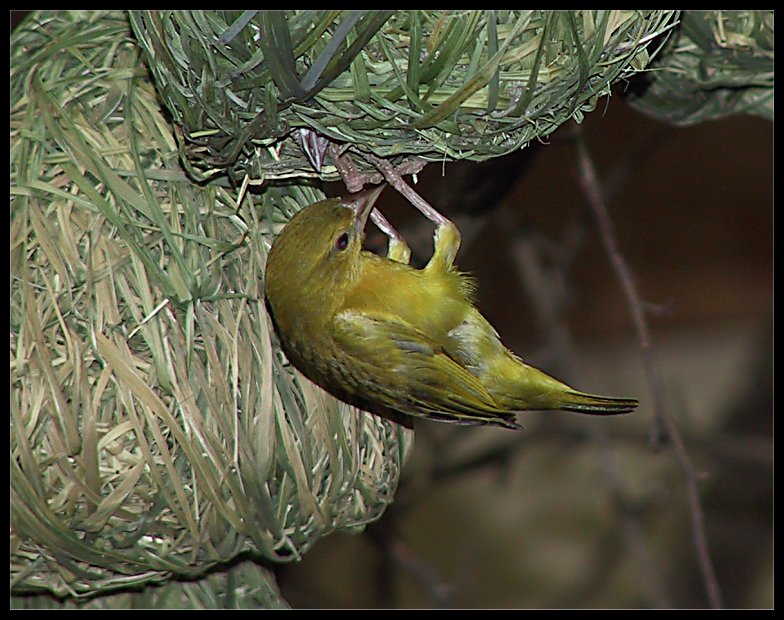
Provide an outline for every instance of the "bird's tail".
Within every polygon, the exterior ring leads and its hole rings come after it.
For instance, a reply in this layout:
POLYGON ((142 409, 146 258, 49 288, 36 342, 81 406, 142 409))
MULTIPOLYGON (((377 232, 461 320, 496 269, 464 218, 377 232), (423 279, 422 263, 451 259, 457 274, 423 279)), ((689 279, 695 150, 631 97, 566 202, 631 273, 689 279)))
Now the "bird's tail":
POLYGON ((558 407, 560 409, 573 412, 595 415, 614 415, 628 413, 634 410, 639 404, 638 400, 630 398, 622 398, 593 395, 572 390, 562 393, 562 401, 558 407))

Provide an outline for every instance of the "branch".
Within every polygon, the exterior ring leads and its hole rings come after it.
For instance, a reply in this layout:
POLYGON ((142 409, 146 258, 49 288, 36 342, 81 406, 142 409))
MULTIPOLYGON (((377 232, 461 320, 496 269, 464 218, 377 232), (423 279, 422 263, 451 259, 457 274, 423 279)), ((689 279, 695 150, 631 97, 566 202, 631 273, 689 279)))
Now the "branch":
POLYGON ((582 130, 575 126, 575 134, 577 146, 578 180, 596 220, 601 239, 627 301, 639 340, 644 370, 652 391, 655 418, 674 447, 676 457, 686 477, 687 492, 693 538, 703 582, 712 608, 717 609, 722 607, 722 597, 709 552, 704 520, 704 514, 699 496, 698 483, 703 477, 693 466, 665 398, 663 381, 653 352, 650 331, 644 314, 644 303, 635 285, 629 268, 618 246, 612 221, 602 195, 602 190, 582 130))
POLYGON ((393 606, 394 598, 391 594, 391 584, 395 581, 394 568, 410 575, 437 608, 453 608, 457 601, 457 592, 454 586, 445 581, 435 567, 420 557, 405 543, 401 540, 396 526, 395 511, 391 509, 382 521, 371 524, 366 530, 371 540, 375 543, 382 553, 382 562, 378 573, 377 596, 382 607, 393 606))
MULTIPOLYGON (((553 352, 562 373, 570 380, 577 380, 574 365, 575 354, 572 336, 564 320, 564 308, 566 284, 569 269, 582 243, 588 223, 587 218, 582 216, 566 229, 565 241, 557 248, 547 248, 542 238, 527 234, 511 234, 515 229, 513 218, 506 214, 502 227, 509 236, 510 255, 519 274, 519 279, 527 291, 527 297, 532 302, 537 320, 547 337, 549 350, 553 352), (544 254, 549 258, 554 254, 556 261, 545 260, 544 254)), ((617 513, 625 549, 634 557, 640 574, 639 583, 650 601, 658 608, 671 608, 668 596, 645 541, 641 524, 641 512, 631 505, 623 491, 622 474, 612 449, 620 436, 616 434, 611 442, 603 425, 589 424, 586 428, 598 450, 602 475, 617 513)), ((599 574, 592 572, 592 578, 581 583, 582 593, 579 588, 569 592, 571 596, 580 596, 596 587, 594 580, 602 578, 599 574)), ((571 429, 558 427, 554 432, 566 439, 571 429)), ((578 435, 571 438, 574 442, 586 439, 581 430, 578 435)), ((537 436, 542 437, 541 427, 537 436)), ((613 553, 609 548, 604 553, 613 553)))

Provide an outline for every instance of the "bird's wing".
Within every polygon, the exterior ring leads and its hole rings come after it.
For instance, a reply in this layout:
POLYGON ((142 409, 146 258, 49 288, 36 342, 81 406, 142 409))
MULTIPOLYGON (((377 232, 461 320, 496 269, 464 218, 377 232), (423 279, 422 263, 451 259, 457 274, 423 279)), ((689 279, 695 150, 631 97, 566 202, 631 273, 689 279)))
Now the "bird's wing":
POLYGON ((350 380, 361 385, 361 390, 369 394, 371 398, 397 411, 411 415, 443 419, 465 424, 495 424, 517 428, 514 414, 498 406, 479 380, 456 361, 434 340, 410 324, 391 315, 369 313, 358 311, 345 311, 336 315, 334 325, 334 337, 341 354, 347 358, 342 363, 343 368, 350 368, 353 375, 350 380))

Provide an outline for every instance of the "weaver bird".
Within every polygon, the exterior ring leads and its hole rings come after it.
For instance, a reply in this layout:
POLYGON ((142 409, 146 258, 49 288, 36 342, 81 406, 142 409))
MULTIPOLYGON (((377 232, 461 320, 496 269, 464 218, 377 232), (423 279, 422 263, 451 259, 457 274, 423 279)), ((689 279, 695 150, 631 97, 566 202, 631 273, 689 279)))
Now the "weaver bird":
POLYGON ((290 362, 311 380, 336 397, 365 410, 411 425, 406 415, 469 425, 488 424, 520 429, 515 413, 525 410, 563 410, 587 414, 610 415, 631 412, 638 404, 638 400, 593 395, 580 392, 523 361, 503 345, 496 331, 474 306, 474 280, 455 269, 454 261, 460 244, 459 229, 437 212, 426 213, 436 224, 433 256, 421 270, 408 264, 409 248, 377 211, 374 219, 391 238, 386 258, 362 249, 365 226, 381 187, 348 196, 319 201, 297 212, 275 240, 268 255, 265 276, 267 301, 282 347, 290 362))

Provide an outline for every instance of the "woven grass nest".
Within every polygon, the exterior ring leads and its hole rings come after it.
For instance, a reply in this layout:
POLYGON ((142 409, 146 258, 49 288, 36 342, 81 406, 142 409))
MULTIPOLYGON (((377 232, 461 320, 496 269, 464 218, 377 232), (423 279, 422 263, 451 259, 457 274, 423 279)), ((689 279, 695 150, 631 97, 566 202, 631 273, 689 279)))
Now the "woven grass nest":
POLYGON ((652 116, 676 125, 690 125, 734 114, 750 114, 773 120, 774 104, 774 10, 692 10, 682 12, 680 27, 667 41, 649 76, 648 87, 641 95, 629 98, 633 106, 652 116))
POLYGON ((330 160, 315 168, 301 146, 299 128, 383 157, 481 160, 509 153, 594 109, 600 97, 609 94, 612 83, 645 68, 677 18, 678 11, 473 11, 318 11, 132 11, 131 22, 151 68, 158 89, 181 132, 181 147, 191 175, 203 179, 226 173, 236 178, 277 179, 309 177, 339 178, 330 160))
POLYGON ((293 186, 258 193, 192 183, 181 170, 172 130, 145 69, 125 14, 65 12, 39 15, 15 33, 12 47, 11 210, 11 565, 13 593, 47 590, 58 595, 88 596, 175 577, 195 577, 244 553, 274 562, 299 558, 323 534, 339 528, 358 527, 378 517, 393 498, 402 461, 412 438, 411 431, 336 401, 295 373, 278 352, 263 300, 262 274, 272 236, 299 206, 324 197, 312 188, 293 186))

